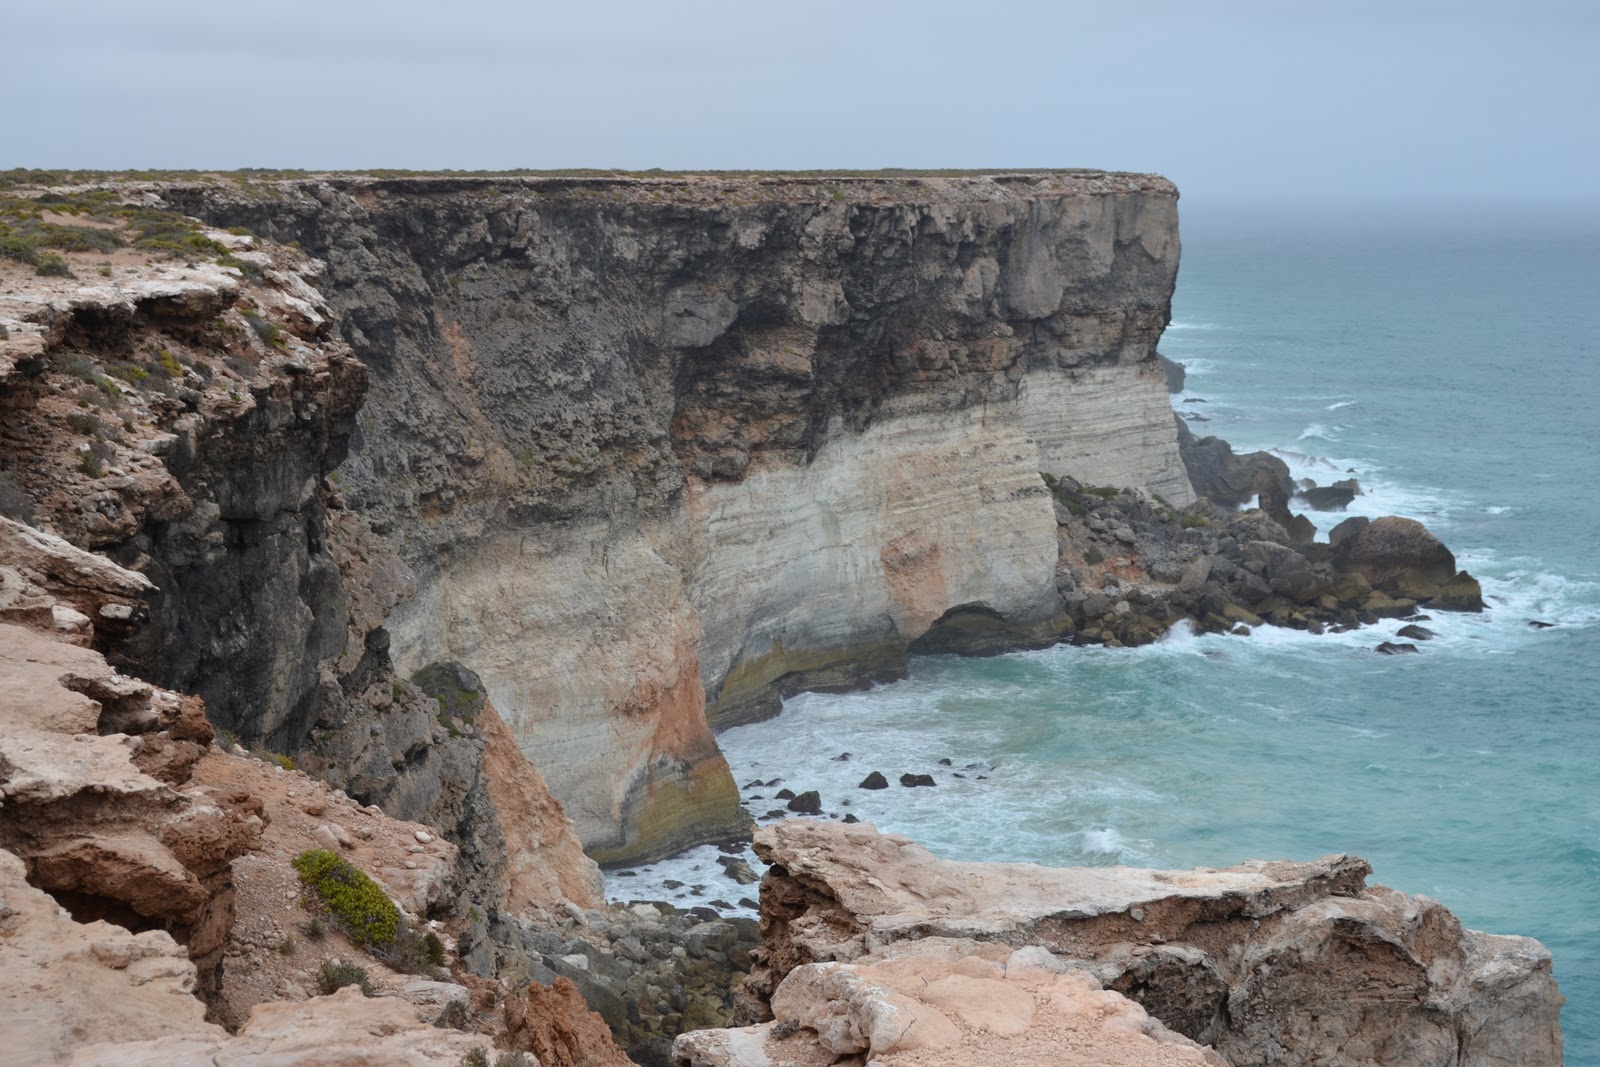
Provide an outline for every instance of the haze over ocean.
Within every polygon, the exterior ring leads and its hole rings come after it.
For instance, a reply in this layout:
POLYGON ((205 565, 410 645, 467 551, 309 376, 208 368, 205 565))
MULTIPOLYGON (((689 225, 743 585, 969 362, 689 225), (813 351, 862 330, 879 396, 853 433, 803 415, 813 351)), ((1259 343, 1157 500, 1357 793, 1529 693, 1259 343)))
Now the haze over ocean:
MULTIPOLYGON (((1472 928, 1538 937, 1554 952, 1569 1065, 1600 1066, 1600 691, 1600 465, 1595 462, 1600 224, 1563 217, 1461 209, 1431 214, 1279 207, 1213 211, 1186 201, 1182 207, 1184 255, 1165 353, 1189 366, 1187 391, 1173 398, 1197 434, 1218 433, 1240 449, 1272 448, 1321 484, 1354 475, 1366 489, 1350 513, 1407 515, 1425 521, 1481 580, 1491 609, 1482 615, 1431 614, 1439 635, 1416 656, 1382 657, 1371 651, 1399 622, 1323 637, 1264 627, 1250 638, 1174 635, 1143 650, 1062 647, 983 660, 918 658, 907 681, 855 695, 801 695, 776 719, 720 736, 738 782, 781 776, 795 790, 819 788, 829 809, 850 811, 952 858, 1176 867, 1354 852, 1375 864, 1374 881, 1439 899, 1472 928), (863 791, 854 787, 867 770, 934 772, 939 789, 863 791), (992 765, 957 780, 938 760, 992 765)), ((644 897, 735 900, 749 891, 720 881, 714 850, 698 850, 626 878, 610 877, 614 895, 644 897)), ((1312 513, 1322 535, 1344 516, 1312 513)))

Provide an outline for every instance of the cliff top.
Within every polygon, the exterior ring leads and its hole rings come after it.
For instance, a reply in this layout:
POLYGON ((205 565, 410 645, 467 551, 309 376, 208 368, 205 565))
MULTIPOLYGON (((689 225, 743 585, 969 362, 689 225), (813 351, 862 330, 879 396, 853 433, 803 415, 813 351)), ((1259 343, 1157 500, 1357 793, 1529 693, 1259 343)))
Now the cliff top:
POLYGON ((133 189, 196 184, 225 188, 269 198, 284 186, 321 183, 352 191, 433 195, 516 189, 540 194, 626 202, 702 202, 720 200, 755 202, 849 201, 870 203, 994 201, 1050 195, 1111 195, 1140 192, 1177 194, 1176 186, 1160 175, 1073 168, 1047 169, 1007 168, 978 170, 928 169, 773 171, 635 171, 592 169, 480 171, 421 171, 386 169, 323 171, 249 169, 233 171, 126 171, 0 170, 0 194, 48 190, 63 193, 110 187, 133 189))

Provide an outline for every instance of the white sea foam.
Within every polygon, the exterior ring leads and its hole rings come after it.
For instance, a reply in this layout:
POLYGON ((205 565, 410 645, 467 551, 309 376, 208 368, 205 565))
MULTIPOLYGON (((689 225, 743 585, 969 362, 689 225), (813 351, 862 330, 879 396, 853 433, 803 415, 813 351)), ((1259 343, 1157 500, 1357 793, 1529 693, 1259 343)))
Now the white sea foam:
POLYGON ((1353 400, 1341 400, 1327 406, 1326 410, 1333 411, 1349 407, 1355 405, 1358 401, 1353 400))
POLYGON ((1087 830, 1082 833, 1080 846, 1083 853, 1090 856, 1112 856, 1122 859, 1137 859, 1141 854, 1130 845, 1115 828, 1108 828, 1087 830))
POLYGON ((1180 359, 1172 357, 1184 367, 1186 375, 1186 379, 1191 376, 1204 376, 1216 370, 1216 361, 1201 357, 1186 357, 1180 359))
POLYGON ((1298 435, 1297 440, 1316 440, 1337 441, 1339 433, 1344 431, 1345 427, 1336 425, 1332 426, 1320 423, 1311 423, 1298 435))

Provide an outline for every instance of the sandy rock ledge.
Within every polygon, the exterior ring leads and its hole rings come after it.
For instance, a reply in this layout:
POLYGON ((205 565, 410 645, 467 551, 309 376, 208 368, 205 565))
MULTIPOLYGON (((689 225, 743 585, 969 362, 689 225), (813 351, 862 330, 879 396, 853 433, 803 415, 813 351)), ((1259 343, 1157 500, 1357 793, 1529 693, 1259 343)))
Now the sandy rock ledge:
POLYGON ((1535 940, 1466 931, 1450 912, 1431 900, 1364 884, 1371 867, 1353 856, 1331 856, 1309 863, 1249 861, 1233 868, 1178 871, 961 863, 940 860, 902 836, 880 834, 869 824, 848 826, 792 820, 757 831, 757 854, 772 865, 761 886, 763 949, 745 991, 745 1014, 758 1026, 683 1035, 674 1047, 675 1062, 692 1067, 755 1067, 769 1064, 1198 1063, 1460 1067, 1561 1063, 1560 1005, 1547 951, 1535 940))

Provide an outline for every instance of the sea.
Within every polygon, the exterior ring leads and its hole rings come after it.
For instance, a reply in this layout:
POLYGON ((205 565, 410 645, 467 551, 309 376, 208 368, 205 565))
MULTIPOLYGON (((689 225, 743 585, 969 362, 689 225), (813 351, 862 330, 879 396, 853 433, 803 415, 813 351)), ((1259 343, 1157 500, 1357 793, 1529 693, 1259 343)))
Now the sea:
MULTIPOLYGON (((1358 480, 1363 490, 1346 514, 1405 515, 1426 523, 1481 582, 1489 609, 1481 614, 1428 613, 1436 637, 1405 657, 1374 653, 1400 622, 1317 636, 1263 626, 1250 636, 1197 636, 1182 626, 1143 649, 1057 648, 981 659, 918 657, 904 681, 853 694, 796 696, 775 719, 726 731, 719 740, 740 785, 748 806, 755 815, 783 807, 776 790, 820 790, 826 815, 853 814, 953 859, 1074 865, 1209 866, 1350 852, 1372 862, 1374 882, 1440 900, 1473 929, 1539 938, 1551 951, 1562 992, 1567 1064, 1600 1067, 1600 343, 1600 217, 1521 206, 1213 205, 1182 203, 1183 258, 1163 352, 1187 367, 1186 388, 1171 399, 1196 434, 1281 455, 1297 478, 1358 480), (861 791, 856 784, 870 771, 933 774, 937 787, 861 791)), ((747 915, 756 887, 730 882, 710 846, 643 868, 607 873, 614 899, 662 899, 747 915)), ((1309 512, 1322 534, 1347 515, 1309 512)))

